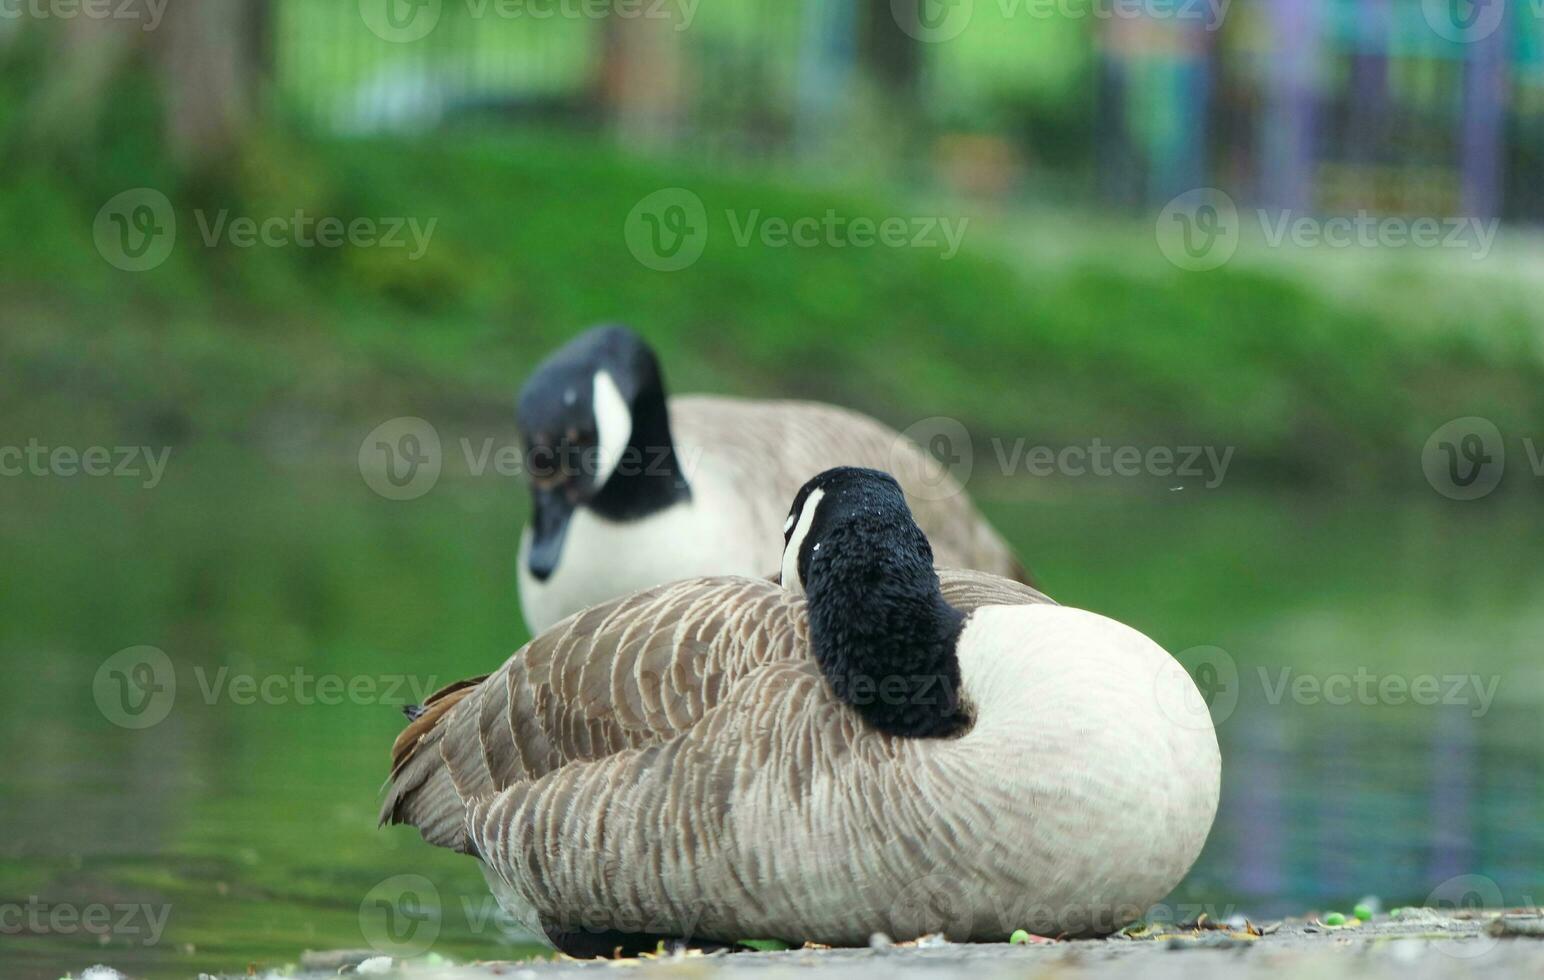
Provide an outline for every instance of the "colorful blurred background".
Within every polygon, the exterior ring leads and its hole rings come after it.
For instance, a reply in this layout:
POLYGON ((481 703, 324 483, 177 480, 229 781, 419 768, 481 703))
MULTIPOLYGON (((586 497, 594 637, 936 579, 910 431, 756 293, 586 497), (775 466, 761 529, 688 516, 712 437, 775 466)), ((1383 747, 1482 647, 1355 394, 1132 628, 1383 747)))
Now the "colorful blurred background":
POLYGON ((1276 916, 1357 903, 1522 905, 1544 897, 1544 573, 1537 559, 1544 466, 1544 6, 1510 0, 0 0, 0 660, 12 682, 0 723, 0 975, 50 980, 101 961, 150 978, 283 967, 305 952, 386 943, 372 899, 404 873, 427 876, 438 955, 515 957, 530 949, 495 916, 475 866, 373 822, 399 706, 437 684, 489 670, 526 638, 515 597, 515 549, 527 502, 514 453, 513 394, 541 354, 590 323, 628 321, 658 347, 673 390, 816 398, 864 409, 939 451, 1056 598, 1131 622, 1177 653, 1208 695, 1224 752, 1224 803, 1203 860, 1157 916, 1276 916), (381 433, 425 463, 408 484, 382 478, 381 433))

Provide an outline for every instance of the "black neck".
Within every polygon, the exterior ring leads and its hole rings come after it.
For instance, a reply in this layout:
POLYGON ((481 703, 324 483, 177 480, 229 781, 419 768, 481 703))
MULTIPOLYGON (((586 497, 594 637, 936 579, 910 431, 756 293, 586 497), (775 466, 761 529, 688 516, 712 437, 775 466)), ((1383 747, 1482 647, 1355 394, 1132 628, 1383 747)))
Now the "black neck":
POLYGON ((634 397, 631 404, 632 426, 630 441, 614 471, 588 505, 598 515, 615 521, 632 520, 647 516, 690 498, 690 489, 676 453, 671 433, 667 404, 662 385, 656 377, 645 384, 634 397))
POLYGON ((972 719, 962 696, 957 648, 965 617, 943 599, 926 540, 916 531, 924 553, 903 555, 858 530, 844 541, 827 541, 827 556, 811 561, 808 588, 812 646, 818 664, 837 697, 854 708, 871 727, 890 735, 919 738, 955 736, 969 728, 972 719))

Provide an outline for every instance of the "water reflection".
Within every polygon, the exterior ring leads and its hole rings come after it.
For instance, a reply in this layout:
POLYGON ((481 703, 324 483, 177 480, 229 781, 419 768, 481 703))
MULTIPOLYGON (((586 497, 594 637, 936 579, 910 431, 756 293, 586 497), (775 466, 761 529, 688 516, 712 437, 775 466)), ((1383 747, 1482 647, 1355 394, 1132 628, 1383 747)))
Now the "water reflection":
MULTIPOLYGON (((107 958, 151 977, 285 964, 305 949, 361 946, 358 904, 374 885, 401 872, 427 874, 452 906, 487 894, 472 862, 422 846, 411 831, 375 829, 374 807, 400 714, 393 705, 357 698, 330 705, 280 698, 245 705, 205 691, 219 673, 406 676, 423 685, 486 671, 523 640, 514 601, 513 544, 520 523, 511 486, 449 482, 410 506, 378 498, 350 471, 311 473, 240 460, 180 460, 153 495, 105 484, 8 485, 0 519, 0 666, 26 684, 0 716, 0 900, 166 902, 166 936, 149 949, 128 938, 77 934, 6 936, 4 976, 49 979, 107 958), (93 701, 92 676, 109 655, 135 644, 155 644, 177 664, 177 705, 162 723, 137 732, 112 725, 93 701)), ((1173 903, 1206 903, 1262 916, 1347 905, 1369 892, 1392 904, 1421 901, 1440 881, 1471 872, 1490 877, 1510 904, 1544 898, 1544 711, 1536 654, 1544 581, 1531 552, 1533 514, 1272 497, 1164 495, 1150 500, 1082 496, 987 506, 1059 597, 1133 623, 1173 650, 1216 644, 1237 660, 1241 700, 1219 730, 1224 756, 1223 802, 1210 844, 1173 903), (1319 679, 1349 669, 1404 676, 1452 671, 1500 678, 1493 706, 1338 705, 1274 694, 1284 666, 1319 679)), ((515 949, 496 931, 465 916, 446 922, 437 950, 459 957, 510 955, 515 949)))
POLYGON ((1191 878, 1254 915, 1298 914, 1307 908, 1344 908, 1370 892, 1393 904, 1420 903, 1442 881, 1477 872, 1494 880, 1507 904, 1530 904, 1543 896, 1544 826, 1536 817, 1543 811, 1544 755, 1519 734, 1537 726, 1538 712, 1524 707, 1495 710, 1478 719, 1464 706, 1356 711, 1345 707, 1262 705, 1242 709, 1222 730, 1225 779, 1216 835, 1191 878))

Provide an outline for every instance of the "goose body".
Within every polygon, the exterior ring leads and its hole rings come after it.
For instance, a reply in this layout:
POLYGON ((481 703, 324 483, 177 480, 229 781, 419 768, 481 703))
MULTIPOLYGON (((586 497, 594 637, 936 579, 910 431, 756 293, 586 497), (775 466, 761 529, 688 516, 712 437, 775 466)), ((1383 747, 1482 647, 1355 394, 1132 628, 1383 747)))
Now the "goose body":
POLYGON ((807 479, 839 464, 889 470, 899 481, 941 567, 972 568, 1027 582, 1025 569, 946 469, 910 440, 868 416, 831 405, 797 401, 761 401, 712 396, 665 397, 657 360, 641 339, 623 327, 603 327, 583 334, 537 369, 521 394, 519 418, 528 455, 582 461, 550 476, 533 465, 533 515, 519 543, 519 583, 522 611, 533 633, 545 630, 566 616, 605 600, 680 578, 720 575, 760 576, 774 572, 780 551, 777 532, 789 501, 807 479))
POLYGON ((901 940, 940 930, 957 940, 1003 940, 1019 927, 1050 934, 1110 933, 1173 889, 1199 853, 1215 815, 1221 770, 1215 737, 1196 689, 1180 671, 1181 701, 1200 703, 1199 715, 1178 712, 1160 696, 1175 683, 1176 663, 1149 638, 1104 616, 1056 605, 1025 585, 975 571, 934 570, 925 539, 910 522, 898 488, 865 471, 847 471, 801 494, 785 523, 784 582, 728 577, 675 582, 595 606, 535 638, 491 676, 441 691, 398 739, 382 821, 415 824, 428 841, 480 857, 493 890, 510 911, 574 954, 650 949, 662 938, 708 943, 760 937, 852 945, 881 930, 901 940))

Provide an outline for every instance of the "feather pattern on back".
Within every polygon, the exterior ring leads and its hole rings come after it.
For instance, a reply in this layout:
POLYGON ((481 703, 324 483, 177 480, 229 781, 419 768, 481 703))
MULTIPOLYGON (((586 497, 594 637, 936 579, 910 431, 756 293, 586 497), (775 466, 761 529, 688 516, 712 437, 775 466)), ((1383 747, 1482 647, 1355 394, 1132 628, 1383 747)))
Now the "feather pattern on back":
POLYGON ((961 664, 968 697, 983 710, 973 730, 953 740, 893 738, 873 731, 834 696, 809 654, 806 600, 768 580, 730 578, 681 581, 593 607, 532 641, 491 676, 440 691, 397 741, 381 822, 415 824, 430 842, 480 856, 502 902, 550 934, 598 927, 630 934, 719 938, 778 935, 836 943, 860 943, 878 926, 901 938, 943 928, 956 938, 1003 938, 1015 928, 1104 933, 1133 918, 1177 883, 1204 841, 1217 800, 1216 745, 1212 730, 1179 731, 1152 708, 1154 675, 1172 660, 1141 634, 1091 613, 1062 609, 1028 586, 975 572, 943 570, 938 577, 947 602, 968 614, 961 664), (1199 773, 1165 782, 1145 772, 1199 773), (994 848, 1007 820, 1013 839, 994 848))
MULTIPOLYGON (((720 578, 677 581, 602 604, 570 617, 531 641, 492 675, 451 685, 430 697, 423 714, 398 736, 393 748, 393 767, 380 821, 417 825, 428 842, 464 851, 471 847, 462 824, 469 801, 554 772, 566 765, 610 756, 624 749, 660 743, 693 727, 756 667, 780 661, 808 660, 808 628, 804 599, 763 579, 720 578)), ((960 610, 1004 602, 1051 602, 1033 588, 969 570, 940 573, 945 597, 960 610)))

